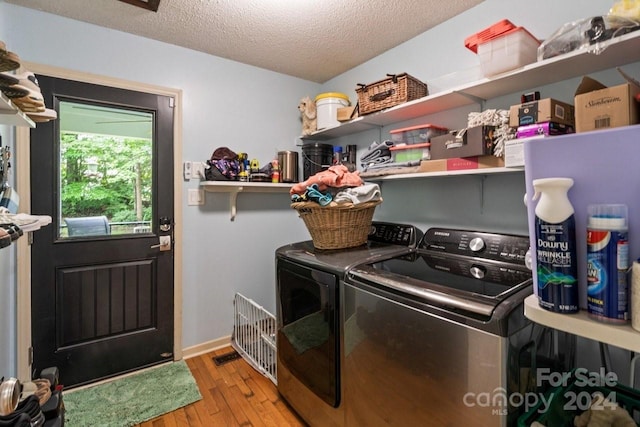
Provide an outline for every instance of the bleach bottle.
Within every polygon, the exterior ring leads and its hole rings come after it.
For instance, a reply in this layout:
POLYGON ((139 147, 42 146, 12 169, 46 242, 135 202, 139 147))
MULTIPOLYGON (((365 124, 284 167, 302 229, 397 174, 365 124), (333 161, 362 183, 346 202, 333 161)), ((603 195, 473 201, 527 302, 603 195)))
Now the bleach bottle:
POLYGON ((575 222, 574 209, 567 196, 568 191, 573 185, 574 181, 570 178, 545 178, 532 181, 535 192, 532 200, 540 199, 535 208, 536 266, 539 305, 543 308, 557 313, 575 313, 579 311, 575 222))

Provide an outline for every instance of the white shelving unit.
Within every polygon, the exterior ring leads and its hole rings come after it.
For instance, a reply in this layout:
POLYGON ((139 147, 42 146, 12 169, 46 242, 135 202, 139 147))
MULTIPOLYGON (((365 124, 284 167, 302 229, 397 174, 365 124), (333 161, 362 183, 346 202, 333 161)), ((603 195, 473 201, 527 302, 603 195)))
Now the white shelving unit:
POLYGON ((521 68, 492 77, 469 83, 415 100, 407 102, 379 112, 366 115, 332 128, 320 130, 302 139, 315 141, 326 140, 349 135, 373 128, 380 127, 438 112, 482 102, 489 99, 608 69, 635 62, 640 60, 640 30, 610 40, 593 47, 590 51, 585 49, 568 53, 564 55, 529 64, 521 68))
POLYGON ((403 179, 409 179, 428 178, 442 176, 440 177, 466 175, 484 175, 491 174, 514 173, 522 173, 525 169, 521 167, 508 168, 504 167, 498 167, 496 168, 490 168, 470 169, 446 171, 397 174, 384 176, 370 177, 363 176, 363 180, 368 181, 381 181, 403 179))
POLYGON ((627 324, 623 325, 619 325, 599 322, 590 318, 584 309, 575 314, 563 314, 551 312, 540 307, 538 303, 538 299, 536 295, 531 295, 525 299, 524 312, 525 316, 536 323, 579 336, 615 346, 635 352, 640 352, 640 333, 627 324))
MULTIPOLYGON (((468 83, 378 112, 363 116, 329 129, 324 129, 301 139, 311 141, 322 141, 350 135, 370 129, 472 104, 480 104, 489 99, 541 86, 611 68, 640 61, 640 30, 610 40, 592 47, 530 64, 518 69, 495 76, 468 83)), ((241 192, 287 192, 291 184, 284 184, 204 181, 200 185, 208 192, 230 192, 231 221, 235 220, 237 196, 241 192)), ((379 181, 465 175, 483 175, 501 173, 522 173, 523 168, 507 168, 506 167, 451 171, 401 174, 364 178, 368 181, 379 181)))
POLYGON ((234 222, 237 212, 237 200, 238 194, 242 192, 247 193, 288 193, 292 185, 287 183, 274 183, 252 182, 228 181, 204 181, 199 184, 206 192, 222 192, 229 193, 230 209, 230 220, 234 222))
POLYGON ((11 126, 27 126, 32 128, 35 127, 35 123, 24 113, 7 98, 4 94, 0 92, 0 123, 11 126))

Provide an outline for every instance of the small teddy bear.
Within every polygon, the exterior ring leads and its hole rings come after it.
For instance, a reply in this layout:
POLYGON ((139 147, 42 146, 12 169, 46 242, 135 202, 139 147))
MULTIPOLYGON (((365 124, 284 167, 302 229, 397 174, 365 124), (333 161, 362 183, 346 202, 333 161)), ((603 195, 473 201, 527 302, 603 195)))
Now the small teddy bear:
POLYGON ((317 111, 315 102, 308 96, 302 98, 298 105, 298 109, 301 113, 302 119, 302 136, 306 136, 310 135, 317 130, 317 111))

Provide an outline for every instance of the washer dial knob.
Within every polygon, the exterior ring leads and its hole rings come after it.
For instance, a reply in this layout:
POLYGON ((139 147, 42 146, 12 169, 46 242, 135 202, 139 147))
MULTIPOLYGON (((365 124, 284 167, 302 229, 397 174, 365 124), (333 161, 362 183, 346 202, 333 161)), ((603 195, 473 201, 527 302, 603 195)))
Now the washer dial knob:
POLYGON ((474 252, 478 252, 484 249, 485 245, 484 241, 479 237, 477 237, 472 239, 469 243, 469 248, 474 252))
POLYGON ((485 276, 486 272, 486 268, 485 268, 481 266, 473 266, 470 268, 470 272, 473 277, 477 279, 483 279, 485 276))

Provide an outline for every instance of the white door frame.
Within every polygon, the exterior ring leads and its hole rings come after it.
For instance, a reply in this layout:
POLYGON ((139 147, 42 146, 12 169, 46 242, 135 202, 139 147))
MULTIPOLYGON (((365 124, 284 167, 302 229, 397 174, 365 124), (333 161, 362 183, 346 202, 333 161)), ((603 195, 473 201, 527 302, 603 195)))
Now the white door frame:
MULTIPOLYGON (((182 162, 182 90, 169 88, 74 71, 35 63, 22 62, 22 67, 35 73, 60 78, 166 96, 173 97, 175 101, 174 114, 174 210, 174 240, 177 244, 173 245, 174 259, 174 360, 182 359, 182 244, 182 182, 180 173, 182 162)), ((17 377, 24 381, 31 379, 30 351, 32 338, 31 333, 31 253, 28 238, 22 238, 17 241, 17 303, 16 337, 17 377)), ((30 127, 17 127, 16 132, 15 154, 16 176, 16 188, 21 195, 19 212, 38 214, 37 212, 30 212, 30 127)))

